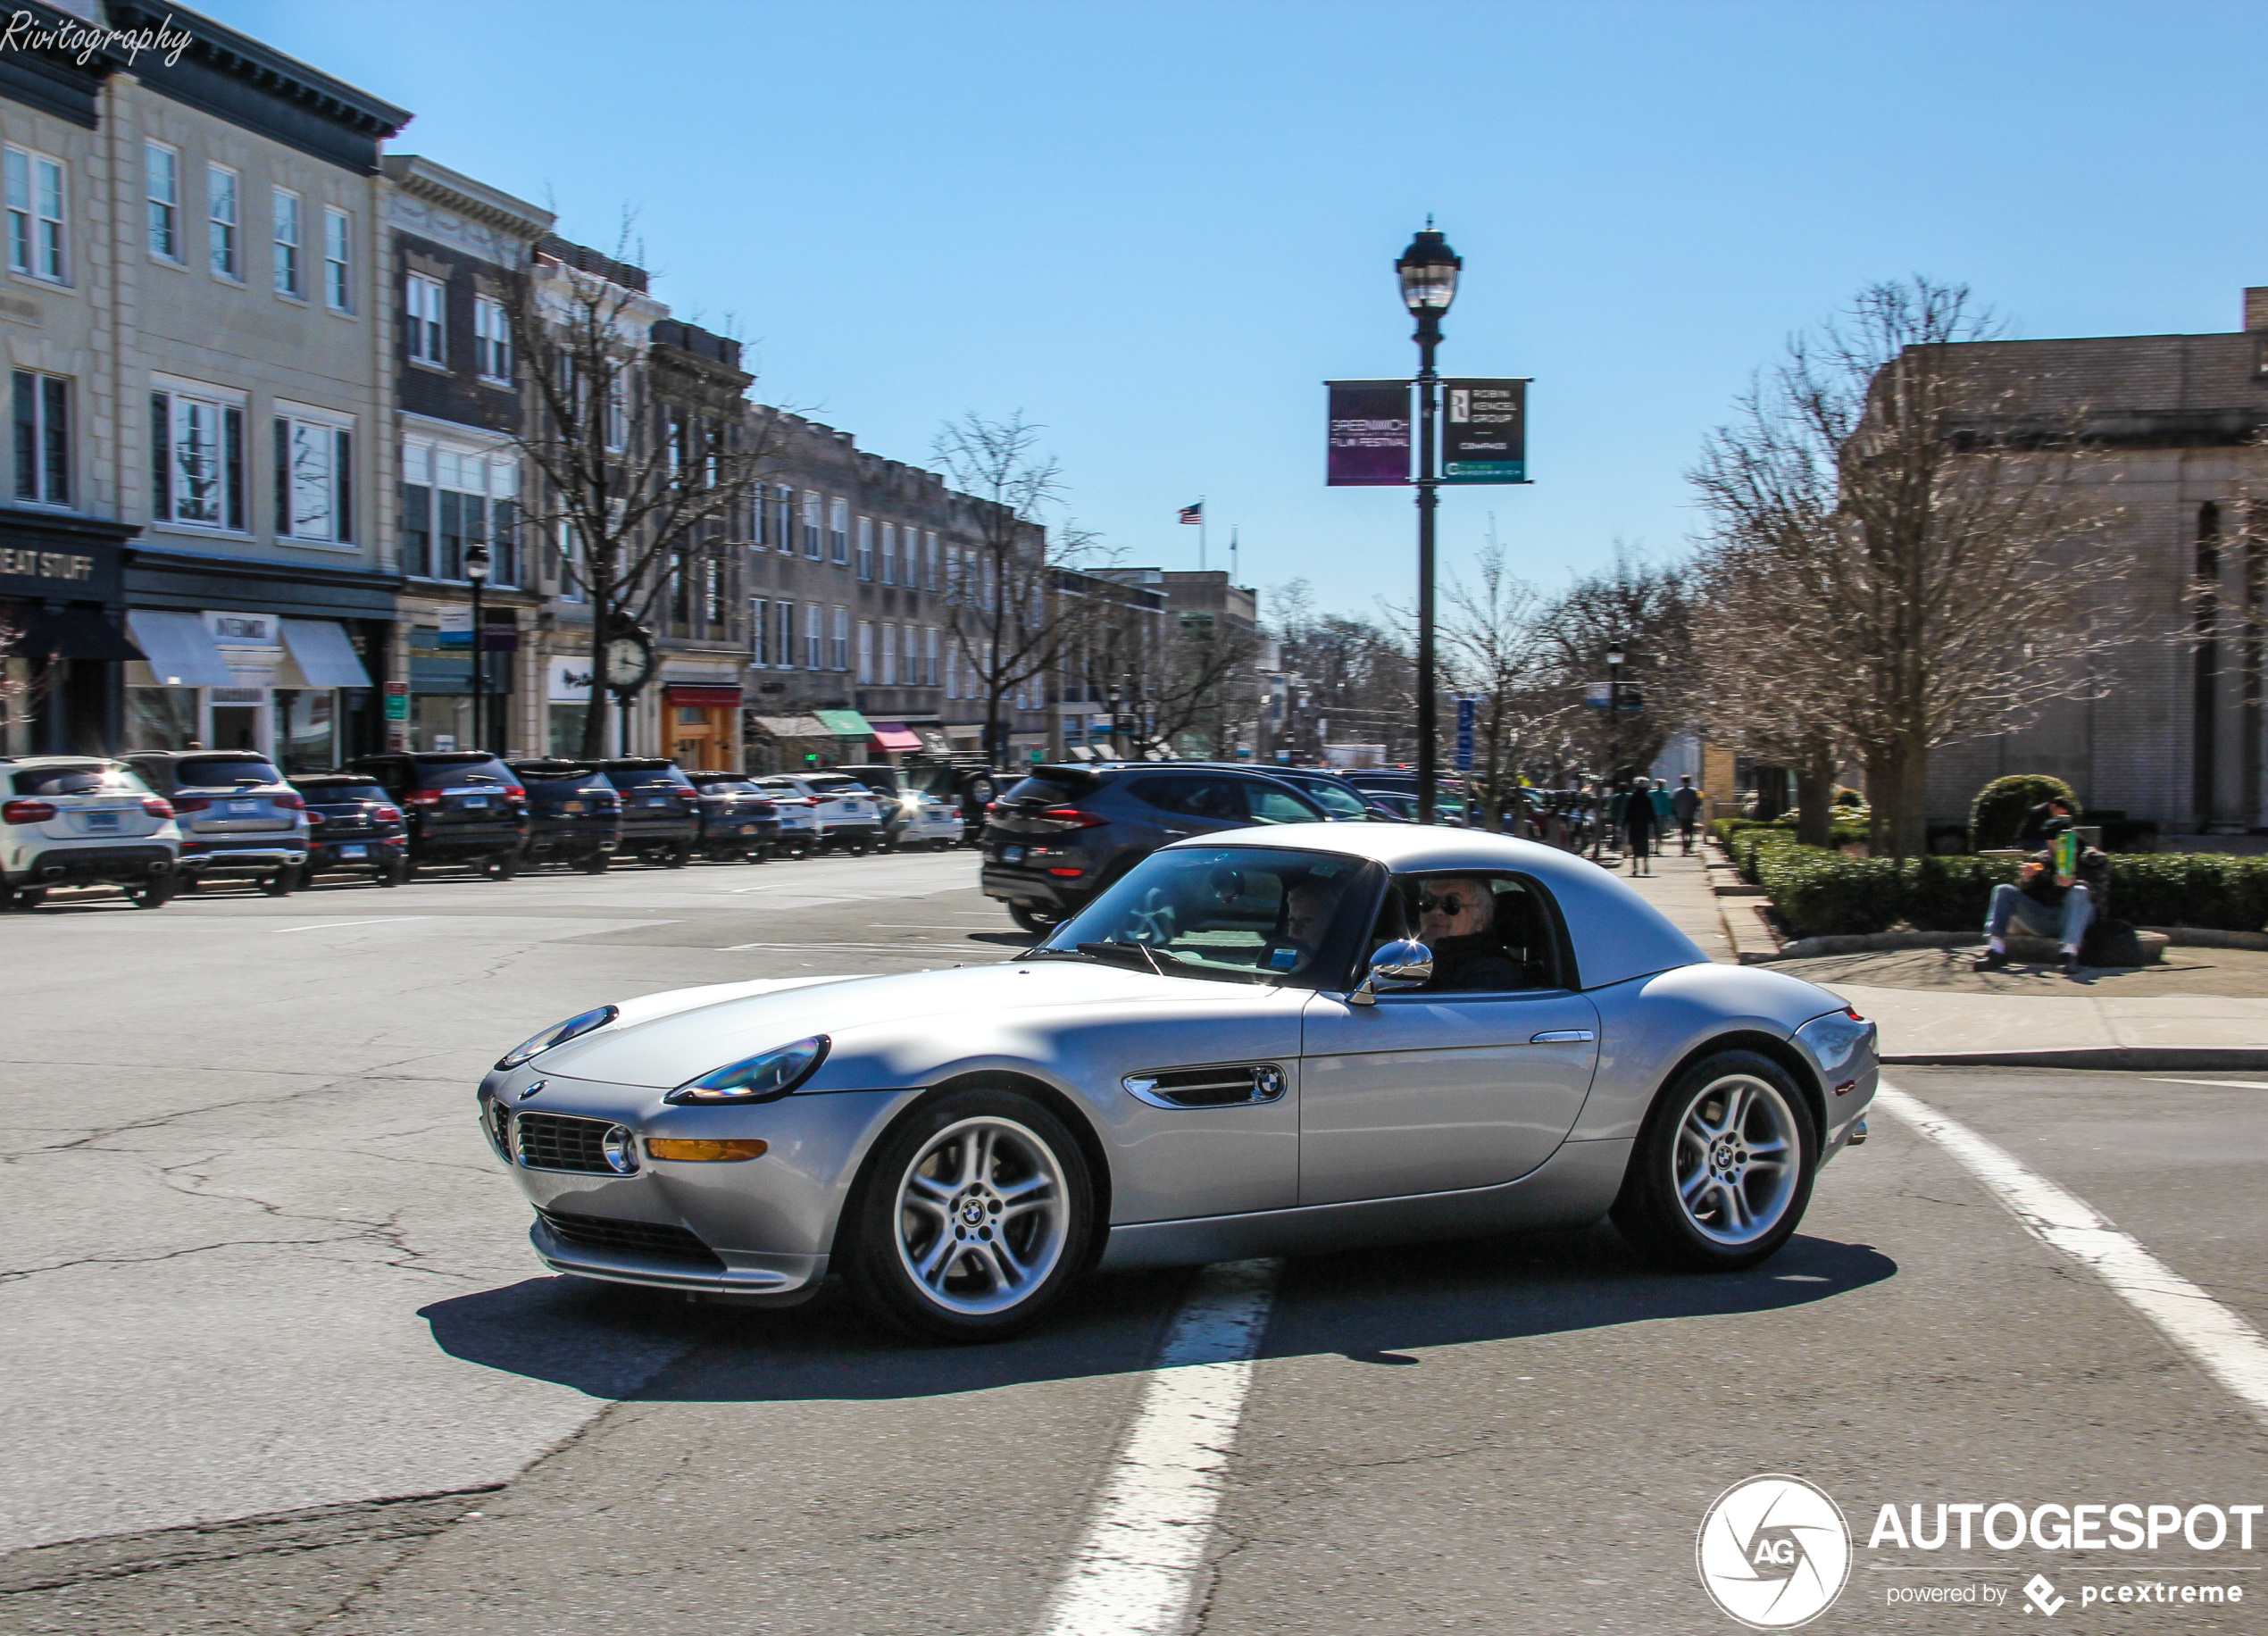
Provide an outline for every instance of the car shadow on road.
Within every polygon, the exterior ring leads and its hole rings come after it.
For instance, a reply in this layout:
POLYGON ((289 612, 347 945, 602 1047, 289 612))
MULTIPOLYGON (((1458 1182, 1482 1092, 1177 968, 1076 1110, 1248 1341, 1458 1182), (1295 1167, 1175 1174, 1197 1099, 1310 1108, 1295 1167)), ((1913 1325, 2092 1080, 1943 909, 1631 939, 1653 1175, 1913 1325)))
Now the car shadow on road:
MULTIPOLYGON (((1090 1276, 1035 1331, 1000 1343, 977 1347, 928 1346, 882 1332, 835 1291, 790 1309, 730 1308, 564 1278, 540 1278, 436 1303, 421 1310, 442 1351, 489 1368, 571 1386, 597 1398, 709 1402, 930 1397, 1035 1381, 1124 1373, 1144 1367, 1190 1275, 1186 1269, 1090 1276)), ((1687 1318, 1766 1314, 1835 1298, 1894 1276, 1897 1265, 1871 1247, 1799 1235, 1767 1264, 1739 1274, 1665 1273, 1641 1262, 1610 1226, 1580 1232, 1485 1239, 1305 1257, 1289 1263, 1263 1357, 1336 1355, 1383 1365, 1409 1365, 1422 1348, 1687 1318)))

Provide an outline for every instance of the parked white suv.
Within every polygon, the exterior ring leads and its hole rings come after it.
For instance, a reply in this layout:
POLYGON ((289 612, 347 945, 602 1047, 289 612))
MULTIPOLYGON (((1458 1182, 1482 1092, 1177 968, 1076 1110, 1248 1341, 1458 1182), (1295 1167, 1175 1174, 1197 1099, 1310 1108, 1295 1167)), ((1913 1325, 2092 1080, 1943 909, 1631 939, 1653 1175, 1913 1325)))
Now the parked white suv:
POLYGON ((121 886, 137 907, 158 908, 174 895, 181 837, 170 803, 157 797, 137 773, 119 762, 88 756, 0 757, 0 909, 37 907, 51 887, 108 883, 121 886))
POLYGON ((790 813, 807 811, 816 816, 818 830, 813 849, 822 851, 839 848, 863 855, 878 843, 880 832, 880 812, 872 790, 851 778, 827 772, 816 772, 805 775, 767 775, 755 780, 781 811, 783 819, 782 840, 793 846, 786 822, 790 813))

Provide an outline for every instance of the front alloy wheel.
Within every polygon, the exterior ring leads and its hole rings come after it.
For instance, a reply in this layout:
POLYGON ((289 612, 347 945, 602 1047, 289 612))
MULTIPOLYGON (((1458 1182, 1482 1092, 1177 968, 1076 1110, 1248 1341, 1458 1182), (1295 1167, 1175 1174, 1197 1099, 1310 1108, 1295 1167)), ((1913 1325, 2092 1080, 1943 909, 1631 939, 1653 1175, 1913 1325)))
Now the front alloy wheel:
POLYGON ((1739 1270, 1775 1254, 1794 1232, 1807 1205, 1818 1164, 1818 1135, 1810 1107, 1784 1069, 1765 1056, 1745 1050, 1714 1054, 1690 1067, 1656 1104, 1638 1142, 1613 1219, 1627 1239, 1655 1260, 1697 1270, 1739 1270))
POLYGON ((1037 1101, 1006 1089, 970 1089, 941 1097, 886 1139, 870 1168, 856 1214, 851 1284, 870 1311, 896 1326, 951 1340, 996 1339, 1026 1326, 1054 1304, 1082 1264, 1090 1229, 1091 1190, 1083 1155, 1063 1124, 1037 1101))

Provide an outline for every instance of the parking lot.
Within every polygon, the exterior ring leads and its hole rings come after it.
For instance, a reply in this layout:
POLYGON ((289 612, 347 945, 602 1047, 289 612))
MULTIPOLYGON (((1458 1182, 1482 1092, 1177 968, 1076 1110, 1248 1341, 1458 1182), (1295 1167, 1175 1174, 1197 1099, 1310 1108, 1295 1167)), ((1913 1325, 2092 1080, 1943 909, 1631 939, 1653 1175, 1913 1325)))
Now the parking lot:
MULTIPOLYGON (((593 1003, 699 982, 999 960, 1027 940, 976 890, 973 853, 798 862, 315 889, 284 900, 208 891, 152 915, 96 899, 7 920, 5 1193, 0 1193, 0 1417, 13 1429, 0 1492, 0 1629, 28 1632, 1018 1632, 1041 1630, 1144 1392, 1159 1334, 1193 1285, 1180 1272, 1098 1278, 1034 1334, 999 1347, 938 1350, 879 1334, 831 1297, 788 1312, 731 1311, 578 1289, 547 1275, 525 1245, 526 1210, 473 1126, 471 1086, 504 1046, 593 1003)), ((1757 1472, 1790 1472, 1829 1490, 1857 1532, 1852 1582, 1821 1629, 2040 1624, 2018 1595, 1996 1613, 1892 1603, 1890 1586, 2057 1581, 2080 1630, 2079 1586, 2108 1570, 2257 1588, 2267 1548, 2080 1553, 1865 1549, 1881 1504, 2255 1503, 2268 1438, 2246 1407, 2104 1282, 2028 1231, 1943 1145, 1886 1114, 1868 1144, 1829 1166, 1798 1240, 1752 1273, 1698 1280, 1641 1267, 1611 1231, 1317 1256, 1281 1267, 1203 1565, 1197 1616, 1206 1632, 1728 1629, 1694 1579, 1693 1532, 1714 1495, 1757 1472)), ((2264 1326, 2263 1088, 2239 1077, 1905 1068, 1894 1082, 2095 1206, 2238 1316, 2264 1326)), ((2257 1630, 2255 1607, 2120 1608, 2116 1630, 2257 1630)))

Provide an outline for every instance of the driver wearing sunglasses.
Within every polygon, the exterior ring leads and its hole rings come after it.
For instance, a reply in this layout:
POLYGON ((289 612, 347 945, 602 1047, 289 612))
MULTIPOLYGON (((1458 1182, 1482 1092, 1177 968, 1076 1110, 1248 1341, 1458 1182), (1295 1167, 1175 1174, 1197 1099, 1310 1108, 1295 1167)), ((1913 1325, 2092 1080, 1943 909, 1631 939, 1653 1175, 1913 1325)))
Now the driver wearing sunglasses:
POLYGON ((1434 975, 1425 987, 1428 991, 1505 991, 1523 987, 1521 967, 1505 949, 1495 930, 1495 898, 1486 881, 1476 877, 1429 877, 1419 883, 1415 897, 1420 939, 1434 954, 1434 975))

